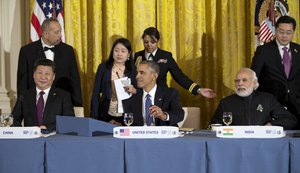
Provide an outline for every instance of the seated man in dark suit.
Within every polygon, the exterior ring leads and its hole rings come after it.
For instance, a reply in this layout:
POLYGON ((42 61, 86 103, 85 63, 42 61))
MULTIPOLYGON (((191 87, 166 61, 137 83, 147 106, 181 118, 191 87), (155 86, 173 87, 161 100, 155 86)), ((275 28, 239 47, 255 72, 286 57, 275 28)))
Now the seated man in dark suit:
POLYGON ((24 126, 38 126, 42 129, 56 130, 56 115, 63 115, 74 116, 73 107, 70 94, 68 92, 58 88, 56 88, 52 85, 55 78, 55 69, 54 62, 50 60, 46 59, 38 59, 34 65, 34 72, 33 76, 36 87, 27 90, 19 97, 12 113, 14 118, 13 126, 21 126, 22 121, 24 120, 24 126))
POLYGON ((224 124, 222 121, 223 112, 232 112, 232 125, 272 125, 281 126, 285 129, 290 129, 294 128, 297 123, 296 117, 292 114, 279 103, 274 96, 268 93, 255 91, 259 86, 256 75, 254 71, 248 68, 241 68, 238 73, 235 80, 235 92, 237 93, 226 97, 221 100, 217 109, 216 110, 211 122, 214 123, 224 124))
POLYGON ((177 126, 177 123, 183 120, 184 112, 180 103, 178 91, 173 88, 169 88, 164 86, 157 85, 156 81, 159 74, 159 66, 155 62, 151 61, 142 61, 137 67, 137 74, 136 78, 138 87, 137 93, 129 99, 123 101, 124 112, 133 113, 134 120, 133 125, 138 126, 146 125, 149 126, 154 125, 159 126, 166 125, 177 126))

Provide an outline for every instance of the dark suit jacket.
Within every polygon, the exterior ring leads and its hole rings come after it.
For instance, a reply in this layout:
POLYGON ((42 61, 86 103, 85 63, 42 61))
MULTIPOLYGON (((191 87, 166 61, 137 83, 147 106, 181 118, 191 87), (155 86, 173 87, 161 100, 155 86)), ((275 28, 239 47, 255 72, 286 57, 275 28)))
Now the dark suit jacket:
MULTIPOLYGON (((173 88, 169 88, 162 86, 157 86, 157 91, 156 89, 154 104, 162 109, 162 111, 167 112, 169 115, 169 121, 163 121, 159 119, 156 119, 155 122, 156 126, 170 125, 171 126, 177 126, 177 123, 183 120, 184 116, 184 112, 180 103, 179 95, 177 90, 173 88)), ((123 101, 124 112, 131 113, 133 113, 134 119, 133 126, 143 126, 144 124, 143 113, 143 91, 142 89, 138 89, 136 94, 132 96, 132 97, 128 99, 123 101)))
POLYGON ((223 112, 232 112, 233 118, 232 125, 265 125, 268 121, 273 125, 281 126, 287 129, 291 129, 297 124, 297 120, 295 116, 288 111, 276 100, 274 96, 268 93, 254 91, 250 96, 246 97, 241 97, 235 94, 228 96, 221 100, 216 110, 211 122, 214 123, 224 124, 222 120, 223 112))
MULTIPOLYGON (((54 83, 53 83, 55 87, 63 89, 71 93, 72 102, 74 106, 82 106, 82 100, 80 79, 78 71, 77 64, 73 48, 65 43, 61 43, 55 46, 54 59, 55 64, 56 68, 56 73, 54 83)), ((19 97, 27 89, 35 87, 33 76, 33 70, 34 62, 38 59, 42 58, 46 58, 42 45, 41 40, 38 40, 22 47, 20 50, 17 75, 17 93, 19 97)))
MULTIPOLYGON (((195 95, 198 95, 197 91, 200 87, 199 85, 195 83, 185 75, 179 67, 175 60, 173 58, 171 53, 158 48, 158 49, 153 60, 154 61, 159 64, 160 71, 159 75, 157 79, 157 84, 167 86, 166 82, 167 80, 167 73, 170 72, 175 81, 184 88, 195 95)), ((137 66, 141 61, 146 60, 145 55, 145 50, 135 53, 134 57, 134 61, 137 66)))
MULTIPOLYGON (((42 121, 42 125, 46 125, 47 129, 54 130, 56 129, 56 115, 74 116, 73 106, 71 102, 71 98, 69 93, 63 90, 53 87, 51 87, 45 106, 42 121)), ((16 104, 14 108, 12 113, 14 117, 13 126, 21 126, 22 120, 24 120, 24 126, 37 126, 38 124, 36 109, 36 98, 37 94, 36 91, 36 87, 31 89, 27 90, 20 96, 19 96, 16 104)))
POLYGON ((273 94, 282 105, 288 108, 289 111, 297 116, 299 121, 300 111, 300 45, 292 42, 290 44, 290 48, 292 60, 292 67, 290 73, 289 78, 287 78, 284 71, 284 67, 282 63, 282 60, 276 41, 273 41, 262 46, 257 47, 252 63, 252 68, 256 73, 260 84, 258 90, 267 92, 273 94))
MULTIPOLYGON (((96 119, 99 119, 107 122, 111 120, 112 116, 108 116, 108 111, 112 93, 111 82, 112 84, 111 77, 112 69, 106 67, 106 62, 99 65, 97 71, 94 83, 93 96, 92 94, 91 105, 90 116, 96 119)), ((129 71, 125 71, 125 76, 129 77, 131 80, 131 84, 136 87, 136 69, 134 65, 132 67, 133 70, 131 72, 129 71)))

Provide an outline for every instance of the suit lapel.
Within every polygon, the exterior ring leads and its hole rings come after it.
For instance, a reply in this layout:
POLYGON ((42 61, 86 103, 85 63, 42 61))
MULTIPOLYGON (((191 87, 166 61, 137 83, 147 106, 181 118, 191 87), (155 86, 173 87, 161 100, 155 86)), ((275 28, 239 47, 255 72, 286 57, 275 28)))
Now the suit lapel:
POLYGON ((54 102, 55 104, 56 94, 55 88, 51 87, 50 91, 49 92, 47 100, 44 108, 43 121, 48 117, 48 114, 51 114, 51 110, 55 108, 52 108, 53 104, 54 102))
POLYGON ((291 42, 290 44, 290 48, 292 61, 292 65, 290 73, 289 78, 291 78, 295 75, 298 70, 299 72, 300 64, 300 50, 299 50, 295 47, 294 43, 291 42))
POLYGON ((41 39, 37 41, 36 51, 37 57, 36 55, 36 59, 42 58, 46 59, 46 55, 45 54, 42 46, 41 39))
POLYGON ((137 95, 136 96, 136 100, 134 102, 135 106, 132 108, 134 112, 135 109, 137 113, 134 115, 138 116, 133 118, 136 118, 136 123, 140 125, 143 125, 144 124, 143 113, 143 103, 142 105, 143 101, 143 91, 142 89, 138 89, 137 95))
POLYGON ((161 49, 158 48, 153 60, 154 62, 158 63, 159 59, 161 59, 163 57, 161 49))
POLYGON ((162 105, 163 107, 162 103, 163 105, 164 96, 164 92, 163 92, 161 87, 157 86, 157 91, 156 89, 154 104, 159 107, 162 108, 163 108, 162 105))
MULTIPOLYGON (((62 61, 64 59, 62 51, 63 51, 63 49, 62 45, 63 47, 62 43, 57 44, 59 45, 55 45, 54 50, 54 62, 62 61)), ((59 63, 57 64, 61 64, 63 63, 59 63)))
POLYGON ((31 117, 32 115, 32 120, 33 124, 38 125, 37 116, 36 105, 37 101, 36 99, 37 95, 36 90, 34 87, 32 90, 31 88, 30 99, 29 97, 29 102, 31 106, 30 106, 32 110, 32 114, 31 117))

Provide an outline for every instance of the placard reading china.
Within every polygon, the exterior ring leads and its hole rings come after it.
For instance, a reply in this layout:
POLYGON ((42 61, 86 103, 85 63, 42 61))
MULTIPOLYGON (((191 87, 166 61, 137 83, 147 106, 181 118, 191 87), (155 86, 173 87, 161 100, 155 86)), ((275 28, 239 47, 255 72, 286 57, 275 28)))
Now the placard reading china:
POLYGON ((113 136, 117 138, 144 138, 142 139, 149 138, 174 138, 179 137, 179 129, 178 127, 162 126, 135 126, 129 127, 123 126, 121 127, 115 127, 113 130, 113 136))
POLYGON ((41 129, 38 127, 0 127, 0 139, 28 139, 41 137, 41 129))
POLYGON ((283 130, 283 127, 279 126, 222 126, 216 128, 216 136, 222 138, 280 138, 285 136, 285 134, 283 130))

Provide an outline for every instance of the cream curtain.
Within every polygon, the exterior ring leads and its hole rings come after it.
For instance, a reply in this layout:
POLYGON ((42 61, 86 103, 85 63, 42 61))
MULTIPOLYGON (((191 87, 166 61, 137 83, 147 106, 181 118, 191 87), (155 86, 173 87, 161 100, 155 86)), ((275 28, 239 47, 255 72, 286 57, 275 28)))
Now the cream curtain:
MULTIPOLYGON (((168 83, 172 87, 177 88, 180 92, 182 104, 185 106, 195 106, 201 108, 201 122, 202 128, 206 127, 220 99, 232 93, 234 88, 233 80, 239 68, 244 66, 249 67, 254 53, 254 26, 255 0, 137 0, 64 0, 64 10, 65 22, 66 42, 74 47, 76 52, 81 76, 85 113, 89 115, 90 100, 92 92, 95 74, 98 64, 102 62, 107 58, 114 40, 119 37, 125 37, 131 40, 135 52, 143 49, 141 37, 144 29, 150 26, 157 27, 161 34, 160 47, 171 52, 179 65, 185 73, 192 79, 197 82, 203 87, 208 87, 214 89, 217 93, 217 98, 213 99, 206 99, 200 96, 193 96, 179 86, 169 77, 168 83)), ((300 21, 299 6, 299 0, 289 0, 290 11, 290 15, 296 18, 298 25, 300 21)), ((297 27, 295 41, 300 43, 299 31, 299 27, 297 27)))

